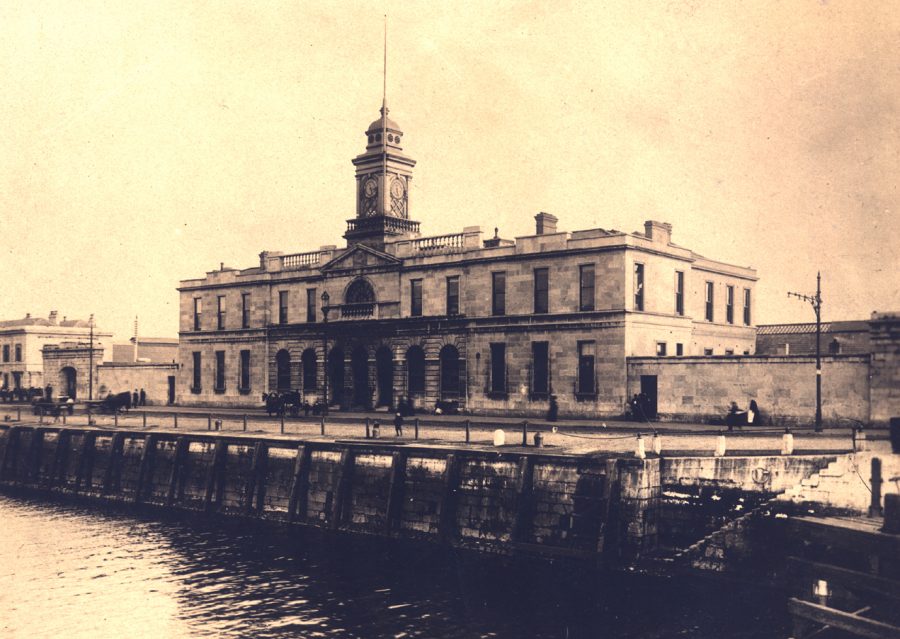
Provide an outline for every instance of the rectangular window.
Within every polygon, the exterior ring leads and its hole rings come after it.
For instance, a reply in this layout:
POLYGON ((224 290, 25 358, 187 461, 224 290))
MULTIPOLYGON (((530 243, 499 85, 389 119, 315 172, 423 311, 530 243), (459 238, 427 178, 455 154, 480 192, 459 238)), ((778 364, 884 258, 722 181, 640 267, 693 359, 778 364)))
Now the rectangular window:
POLYGON ((8 344, 3 346, 3 362, 9 362, 10 360, 10 347, 8 344))
POLYGON ((215 351, 215 358, 216 362, 215 369, 215 382, 214 391, 221 392, 225 390, 225 351, 215 351))
POLYGON ((20 344, 16 344, 15 347, 15 361, 17 362, 21 362, 22 360, 22 345, 20 344))
POLYGON ((505 315, 506 311, 506 272, 494 272, 492 275, 492 315, 505 315))
POLYGON ((656 356, 663 357, 667 355, 667 343, 663 342, 657 342, 656 347, 656 356))
POLYGON ((730 285, 726 287, 726 321, 730 324, 734 324, 734 287, 730 285))
POLYGON ((684 354, 683 344, 681 343, 676 343, 676 356, 683 356, 684 354))
POLYGON ((580 290, 579 299, 579 311, 591 311, 595 310, 595 273, 593 264, 579 266, 579 286, 580 290))
POLYGON ((201 330, 202 308, 202 298, 193 298, 193 316, 194 320, 193 325, 194 330, 197 331, 201 330))
POLYGON ((675 276, 675 313, 680 316, 684 316, 684 273, 680 271, 676 271, 675 276))
POLYGON ((222 331, 225 327, 225 296, 219 295, 221 296, 217 296, 217 329, 222 331))
POLYGON ((506 395, 506 361, 505 357, 506 347, 505 343, 490 343, 491 361, 491 370, 490 389, 492 395, 506 395))
POLYGON ((460 311, 459 302, 459 276, 446 277, 447 294, 446 299, 446 309, 447 315, 458 315, 460 311))
POLYGON ((732 349, 726 349, 725 351, 725 355, 728 356, 733 356, 734 354, 734 350, 732 349))
POLYGON ((634 311, 644 311, 644 265, 637 262, 634 266, 634 311))
POLYGON ((239 373, 239 391, 245 392, 250 390, 250 350, 240 350, 239 373))
POLYGON ((532 399, 546 399, 549 393, 549 353, 548 342, 532 342, 532 399))
POLYGON ((241 314, 242 319, 241 322, 242 328, 250 328, 251 293, 242 293, 241 298, 242 307, 241 314))
POLYGON ((704 351, 704 356, 713 356, 714 354, 714 352, 712 348, 705 348, 704 351))
POLYGON ((202 358, 200 352, 192 352, 193 366, 193 378, 191 390, 192 392, 196 393, 200 392, 201 388, 202 358))
POLYGON ((306 292, 307 293, 306 308, 306 314, 307 322, 316 322, 317 316, 317 307, 316 288, 308 288, 306 292))
POLYGON ((713 297, 713 282, 707 281, 705 284, 705 320, 711 322, 714 320, 713 305, 714 300, 713 297))
POLYGON ((3 384, 2 388, 7 389, 9 388, 9 373, 4 373, 3 376, 3 384))
POLYGON ((422 316, 423 312, 422 283, 421 279, 410 280, 410 315, 415 317, 422 316))
POLYGON ((549 313, 549 297, 548 293, 549 281, 549 268, 536 268, 534 271, 534 313, 539 314, 549 313))
POLYGON ((748 326, 751 325, 751 293, 750 289, 744 289, 743 317, 743 323, 748 326))
POLYGON ((289 291, 279 291, 279 324, 287 324, 289 318, 288 313, 289 295, 289 291))
POLYGON ((579 341, 577 346, 578 348, 578 364, 576 394, 577 398, 592 398, 596 397, 595 384, 595 344, 593 341, 579 341))

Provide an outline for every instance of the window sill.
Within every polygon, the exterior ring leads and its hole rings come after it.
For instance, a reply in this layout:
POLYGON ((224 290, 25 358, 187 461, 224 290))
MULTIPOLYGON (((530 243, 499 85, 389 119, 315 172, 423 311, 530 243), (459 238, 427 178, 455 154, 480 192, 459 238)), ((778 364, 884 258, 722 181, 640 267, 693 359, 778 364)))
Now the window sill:
POLYGON ((252 389, 248 387, 249 388, 238 388, 238 390, 239 394, 243 395, 247 395, 251 393, 252 389))
POLYGON ((531 392, 529 396, 530 401, 548 401, 549 397, 549 392, 531 392))
POLYGON ((487 394, 487 398, 494 400, 508 400, 508 393, 504 391, 492 391, 487 394))
POLYGON ((227 391, 226 390, 223 386, 223 388, 214 388, 213 391, 216 394, 223 394, 227 391))
POLYGON ((597 397, 597 393, 591 392, 593 393, 582 393, 576 392, 575 395, 576 401, 596 401, 597 397))
POLYGON ((592 307, 581 307, 579 308, 579 312, 593 312, 596 310, 595 307, 591 306, 592 307))
POLYGON ((194 394, 198 394, 202 392, 202 387, 191 387, 190 390, 190 392, 194 394))

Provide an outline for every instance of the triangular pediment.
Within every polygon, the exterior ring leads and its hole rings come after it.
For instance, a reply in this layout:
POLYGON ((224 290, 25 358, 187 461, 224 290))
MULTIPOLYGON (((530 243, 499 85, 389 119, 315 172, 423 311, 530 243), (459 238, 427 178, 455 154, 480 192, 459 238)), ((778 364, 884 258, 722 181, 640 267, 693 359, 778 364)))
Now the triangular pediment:
POLYGON ((361 244, 356 244, 321 267, 322 272, 339 270, 384 267, 399 266, 401 262, 398 258, 361 244))

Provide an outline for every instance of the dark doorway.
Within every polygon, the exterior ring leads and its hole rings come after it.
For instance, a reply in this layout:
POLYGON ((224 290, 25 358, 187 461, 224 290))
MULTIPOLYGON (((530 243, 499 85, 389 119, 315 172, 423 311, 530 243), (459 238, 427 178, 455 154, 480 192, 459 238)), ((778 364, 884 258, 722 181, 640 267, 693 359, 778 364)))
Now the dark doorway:
POLYGON ((353 405, 367 409, 371 408, 371 390, 369 386, 369 374, 368 351, 363 347, 358 347, 353 350, 351 357, 351 362, 353 381, 353 405))
POLYGON ((284 349, 277 351, 276 358, 276 388, 279 392, 291 390, 291 360, 289 352, 284 349))
POLYGON ((303 353, 301 357, 302 365, 302 386, 304 391, 309 392, 314 392, 317 387, 317 370, 316 353, 313 348, 307 348, 303 353))
POLYGON ((641 375, 641 392, 646 398, 646 403, 644 408, 647 419, 655 419, 657 415, 657 375, 641 375))
POLYGON ((72 367, 66 367, 61 370, 63 381, 63 394, 73 399, 77 399, 77 375, 76 370, 72 367))
POLYGON ((167 380, 168 382, 168 404, 175 404, 175 376, 168 376, 167 380))
POLYGON ((328 359, 328 369, 329 405, 343 405, 344 401, 344 351, 340 348, 334 348, 329 352, 328 359))
POLYGON ((393 358, 391 350, 387 346, 382 346, 376 352, 376 365, 378 392, 377 405, 393 407, 393 358))
POLYGON ((460 392, 459 359, 459 353, 456 347, 452 345, 445 345, 441 350, 439 355, 440 363, 440 385, 441 399, 458 399, 460 392))
POLYGON ((411 398, 415 397, 418 398, 424 394, 425 390, 425 355, 423 350, 419 345, 414 345, 409 348, 406 355, 407 371, 407 395, 411 398))

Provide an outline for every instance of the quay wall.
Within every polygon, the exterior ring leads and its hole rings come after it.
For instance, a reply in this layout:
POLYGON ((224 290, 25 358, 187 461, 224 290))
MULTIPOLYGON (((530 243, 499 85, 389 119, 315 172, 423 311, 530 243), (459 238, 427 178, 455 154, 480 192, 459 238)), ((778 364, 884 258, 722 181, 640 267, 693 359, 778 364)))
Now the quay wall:
POLYGON ((631 565, 657 547, 657 509, 660 493, 660 459, 578 457, 534 452, 500 452, 362 442, 297 441, 273 438, 74 428, 0 425, 0 487, 28 489, 122 504, 138 504, 265 519, 288 524, 391 537, 422 540, 488 552, 584 557, 612 566, 631 565))

